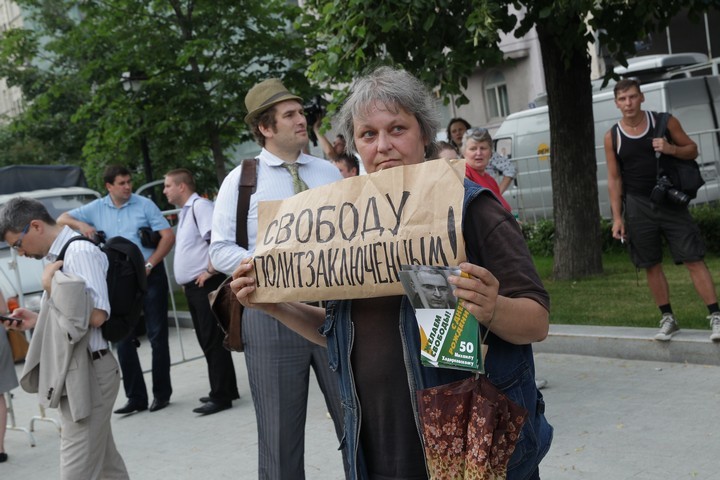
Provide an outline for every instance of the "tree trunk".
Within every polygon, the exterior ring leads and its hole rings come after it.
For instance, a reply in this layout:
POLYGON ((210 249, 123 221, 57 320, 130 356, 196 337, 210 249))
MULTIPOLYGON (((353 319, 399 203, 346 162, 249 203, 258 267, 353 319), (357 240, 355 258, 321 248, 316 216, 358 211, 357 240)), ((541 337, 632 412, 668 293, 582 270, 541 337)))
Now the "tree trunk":
POLYGON ((211 125, 209 125, 207 130, 210 147, 214 161, 216 177, 218 182, 218 186, 222 185, 222 183, 227 173, 226 168, 227 159, 224 153, 221 139, 218 130, 211 125))
POLYGON ((548 96, 550 131, 550 160, 553 196, 555 232, 553 276, 559 280, 577 279, 602 273, 601 243, 596 160, 589 57, 586 51, 564 52, 571 56, 567 66, 557 39, 540 25, 537 26, 548 96))

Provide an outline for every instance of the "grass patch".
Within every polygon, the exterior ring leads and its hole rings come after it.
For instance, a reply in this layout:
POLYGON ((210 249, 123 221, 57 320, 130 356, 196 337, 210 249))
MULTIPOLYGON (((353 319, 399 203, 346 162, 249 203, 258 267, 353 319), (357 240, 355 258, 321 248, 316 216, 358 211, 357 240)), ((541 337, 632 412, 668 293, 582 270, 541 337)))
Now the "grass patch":
MULTIPOLYGON (((647 287, 644 270, 637 272, 625 252, 603 254, 604 275, 577 281, 555 281, 551 279, 553 258, 548 256, 535 256, 533 260, 551 299, 550 323, 561 324, 646 327, 657 328, 660 315, 654 303, 647 287)), ((682 265, 676 266, 665 256, 664 269, 669 282, 673 309, 682 328, 710 329, 706 319, 707 310, 695 291, 686 268, 682 265)), ((715 278, 720 270, 720 255, 709 255, 705 260, 715 278)), ((178 311, 188 311, 187 300, 181 289, 174 291, 174 296, 178 311)))
MULTIPOLYGON (((648 289, 644 269, 637 272, 625 252, 621 253, 607 253, 603 255, 604 274, 596 277, 575 281, 552 281, 552 257, 534 257, 535 264, 551 299, 550 323, 561 324, 645 327, 657 328, 660 315, 659 311, 655 305, 648 289)), ((670 287, 671 303, 681 328, 698 329, 710 329, 706 317, 709 313, 693 286, 686 268, 682 265, 676 267, 667 257, 663 265, 670 287)), ((713 255, 705 258, 711 273, 720 271, 720 256, 713 255)))

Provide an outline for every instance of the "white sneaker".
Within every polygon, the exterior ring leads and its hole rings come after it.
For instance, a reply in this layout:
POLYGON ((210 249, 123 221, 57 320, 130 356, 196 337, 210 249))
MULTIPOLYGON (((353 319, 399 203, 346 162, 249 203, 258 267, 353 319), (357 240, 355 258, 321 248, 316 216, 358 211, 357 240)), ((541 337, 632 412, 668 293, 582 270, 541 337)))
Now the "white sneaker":
POLYGON ((718 342, 720 341, 720 312, 714 312, 706 318, 709 320, 712 331, 710 338, 711 341, 718 342))
MULTIPOLYGON (((672 313, 664 313, 660 322, 660 331, 654 336, 655 340, 662 341, 669 341, 673 335, 674 335, 679 331, 679 327, 675 318, 672 313)), ((720 322, 720 317, 718 317, 718 322, 720 322)))

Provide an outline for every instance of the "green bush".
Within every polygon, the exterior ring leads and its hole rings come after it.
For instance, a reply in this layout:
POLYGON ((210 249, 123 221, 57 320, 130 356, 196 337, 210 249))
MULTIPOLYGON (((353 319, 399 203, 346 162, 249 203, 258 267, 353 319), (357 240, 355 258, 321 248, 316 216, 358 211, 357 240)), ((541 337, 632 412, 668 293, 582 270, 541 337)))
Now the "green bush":
MULTIPOLYGON (((708 253, 720 254, 720 204, 705 204, 699 206, 695 206, 690 209, 691 214, 699 227, 708 253)), ((529 223, 522 223, 522 231, 532 255, 541 256, 553 256, 555 227, 552 220, 543 219, 533 224, 529 223)), ((612 237, 612 221, 602 218, 601 223, 602 253, 617 253, 625 251, 626 247, 612 237)))
POLYGON ((626 246, 612 236, 612 221, 601 217, 600 226, 601 230, 602 250, 603 253, 620 253, 626 251, 626 246))
POLYGON ((543 219, 533 224, 525 223, 522 224, 522 231, 530 251, 532 255, 545 256, 553 256, 554 236, 555 229, 553 220, 543 219))
POLYGON ((720 205, 715 204, 706 204, 695 206, 690 209, 691 214, 698 225, 700 229, 702 237, 708 252, 716 254, 720 253, 720 205))

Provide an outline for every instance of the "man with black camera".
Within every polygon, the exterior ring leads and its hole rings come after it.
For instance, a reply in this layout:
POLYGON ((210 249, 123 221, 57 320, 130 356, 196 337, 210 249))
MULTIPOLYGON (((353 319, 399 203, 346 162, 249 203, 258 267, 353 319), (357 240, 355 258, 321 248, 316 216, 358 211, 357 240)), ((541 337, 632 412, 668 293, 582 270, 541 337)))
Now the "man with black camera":
POLYGON ((667 122, 667 135, 655 133, 659 115, 654 112, 643 111, 641 107, 644 97, 636 79, 623 79, 614 86, 615 103, 623 118, 605 134, 604 143, 608 173, 608 187, 613 218, 612 233, 614 238, 628 242, 631 260, 637 268, 645 269, 650 291, 661 312, 660 330, 655 336, 656 340, 667 341, 680 330, 670 304, 669 286, 662 267, 662 235, 666 238, 674 261, 687 267, 696 290, 708 309, 712 341, 720 341, 720 311, 712 278, 704 261, 705 249, 699 230, 688 210, 689 196, 669 180, 669 176, 661 170, 660 155, 666 155, 681 161, 693 161, 698 155, 697 146, 684 131, 679 121, 671 115, 667 122))
POLYGON ((148 393, 137 350, 140 345, 133 333, 117 343, 118 358, 123 376, 123 386, 128 399, 125 405, 113 412, 122 415, 148 410, 155 412, 168 406, 172 392, 170 372, 171 365, 168 338, 168 280, 163 261, 174 245, 175 235, 159 208, 149 198, 132 193, 132 175, 128 168, 118 165, 107 165, 102 176, 109 195, 90 203, 61 214, 56 221, 61 225, 66 225, 90 238, 103 231, 107 238, 121 236, 135 243, 140 249, 145 259, 148 289, 143 301, 144 320, 152 353, 152 384, 153 401, 149 404, 148 393), (139 232, 141 227, 149 227, 161 237, 155 246, 144 244, 139 232))

